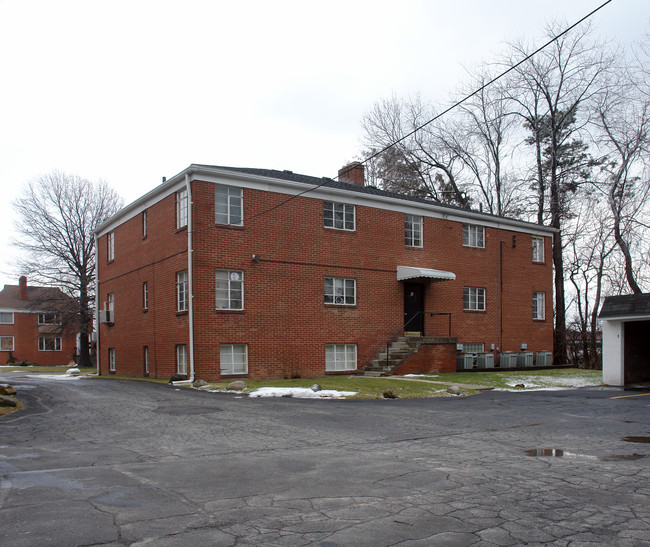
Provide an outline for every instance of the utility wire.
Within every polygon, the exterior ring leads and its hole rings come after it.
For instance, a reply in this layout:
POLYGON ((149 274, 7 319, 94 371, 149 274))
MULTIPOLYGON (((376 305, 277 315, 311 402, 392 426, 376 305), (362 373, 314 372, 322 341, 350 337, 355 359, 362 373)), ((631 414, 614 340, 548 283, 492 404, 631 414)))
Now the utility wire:
MULTIPOLYGON (((614 0, 607 0, 560 33, 549 40, 544 44, 518 62, 472 92, 456 102, 429 120, 414 129, 405 135, 369 156, 359 163, 363 165, 393 147, 402 142, 427 126, 461 105, 523 64, 540 52, 588 19, 614 0)), ((323 182, 294 195, 283 201, 265 210, 258 213, 242 219, 242 222, 256 218, 266 214, 282 206, 296 198, 314 191, 332 181, 332 178, 323 177, 323 182)))

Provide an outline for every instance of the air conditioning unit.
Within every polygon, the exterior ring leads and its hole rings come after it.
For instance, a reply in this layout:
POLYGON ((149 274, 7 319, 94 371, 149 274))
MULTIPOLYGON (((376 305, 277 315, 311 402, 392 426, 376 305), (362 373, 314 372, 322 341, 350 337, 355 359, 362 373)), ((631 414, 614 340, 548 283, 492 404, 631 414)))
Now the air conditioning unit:
POLYGON ((552 366, 552 352, 548 351, 541 351, 536 353, 536 366, 552 366))
POLYGON ((533 367, 533 352, 520 352, 517 357, 517 367, 533 367))
POLYGON ((99 323, 112 324, 113 324, 113 315, 112 311, 108 309, 103 309, 105 310, 99 310, 98 313, 98 317, 99 323))
POLYGON ((494 355, 491 353, 478 353, 477 356, 477 368, 482 369, 494 368, 494 355))
POLYGON ((470 370, 474 368, 476 356, 475 354, 463 353, 457 354, 457 370, 470 370))
POLYGON ((500 360, 500 368, 513 368, 517 366, 518 353, 505 352, 501 353, 500 360))

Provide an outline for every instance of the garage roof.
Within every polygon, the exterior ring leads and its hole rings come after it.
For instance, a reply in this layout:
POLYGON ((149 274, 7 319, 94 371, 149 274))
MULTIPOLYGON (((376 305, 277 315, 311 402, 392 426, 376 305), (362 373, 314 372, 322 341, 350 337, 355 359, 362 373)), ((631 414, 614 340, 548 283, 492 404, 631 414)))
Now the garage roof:
POLYGON ((606 297, 599 315, 600 318, 632 317, 639 317, 646 316, 650 317, 650 293, 645 293, 641 294, 606 297))

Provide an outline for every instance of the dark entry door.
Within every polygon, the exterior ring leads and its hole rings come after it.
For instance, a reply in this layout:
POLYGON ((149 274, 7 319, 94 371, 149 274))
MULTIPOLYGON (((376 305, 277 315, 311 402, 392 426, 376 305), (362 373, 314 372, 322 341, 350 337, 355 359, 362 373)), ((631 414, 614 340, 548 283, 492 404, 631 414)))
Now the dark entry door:
POLYGON ((424 314, 419 312, 424 312, 424 285, 417 283, 404 283, 404 331, 419 332, 423 335, 424 327, 424 314))
POLYGON ((650 382, 650 321, 629 321, 624 323, 624 383, 626 384, 650 382))

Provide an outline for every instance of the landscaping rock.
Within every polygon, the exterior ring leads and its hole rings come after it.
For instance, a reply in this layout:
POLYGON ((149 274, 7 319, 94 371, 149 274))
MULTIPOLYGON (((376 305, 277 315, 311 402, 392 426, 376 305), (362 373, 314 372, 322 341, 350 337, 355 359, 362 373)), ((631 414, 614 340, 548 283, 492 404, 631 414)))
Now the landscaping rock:
POLYGON ((16 394, 16 390, 12 385, 6 384, 0 384, 0 395, 14 395, 16 394))
POLYGON ((525 384, 517 384, 513 387, 520 389, 525 389, 525 384))
POLYGON ((460 395, 461 393, 461 391, 459 387, 455 385, 448 387, 446 391, 448 392, 447 393, 454 395, 460 395))
POLYGON ((6 396, 0 395, 0 406, 11 407, 16 407, 18 403, 15 399, 6 396))
POLYGON ((315 384, 311 386, 311 390, 315 392, 317 392, 321 390, 322 388, 319 384, 315 384))
POLYGON ((391 388, 386 390, 383 393, 383 397, 386 398, 395 399, 399 398, 399 396, 395 390, 391 388))
POLYGON ((227 390, 240 391, 245 390, 247 386, 246 385, 244 381, 239 380, 229 383, 226 387, 227 390))
POLYGON ((208 382, 202 379, 195 379, 192 385, 193 385, 194 388, 200 388, 209 385, 208 382))

